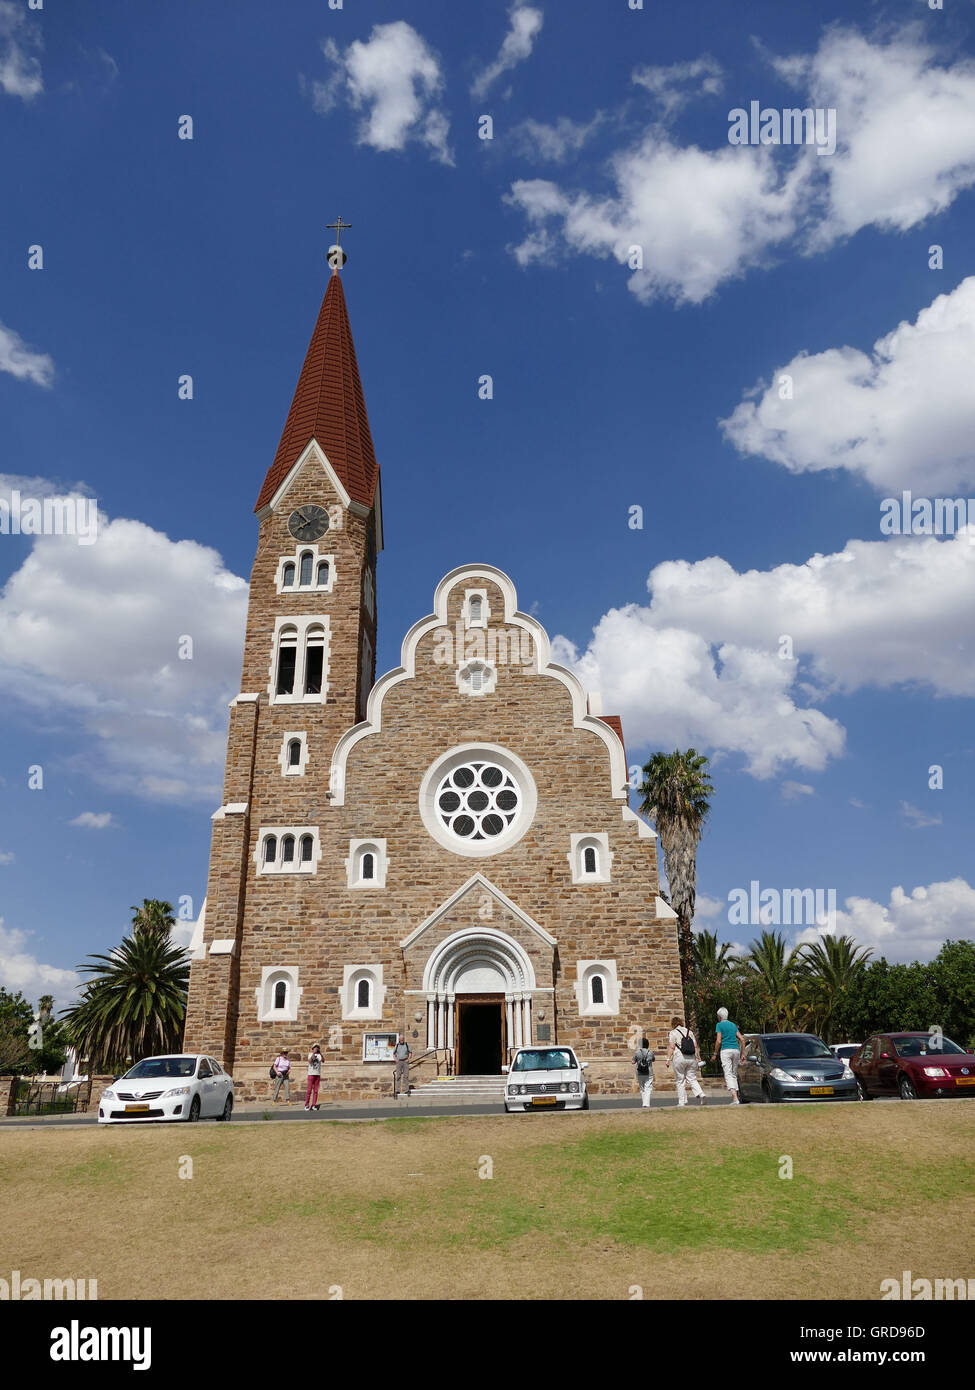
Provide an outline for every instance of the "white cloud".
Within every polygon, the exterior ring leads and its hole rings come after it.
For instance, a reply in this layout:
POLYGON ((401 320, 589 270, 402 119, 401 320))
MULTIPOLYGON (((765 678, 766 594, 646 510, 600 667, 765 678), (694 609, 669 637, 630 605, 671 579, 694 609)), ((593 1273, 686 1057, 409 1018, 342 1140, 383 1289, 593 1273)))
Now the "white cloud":
POLYGON ((963 57, 940 65, 921 25, 908 25, 884 43, 873 43, 852 28, 832 29, 825 34, 815 54, 776 61, 778 73, 807 94, 811 105, 836 109, 838 145, 835 155, 817 160, 828 183, 826 214, 812 236, 817 248, 871 224, 885 230, 905 231, 948 207, 960 191, 975 183, 975 62, 963 57))
POLYGON ((648 576, 651 603, 610 610, 600 620, 584 653, 563 637, 553 639, 554 658, 575 668, 586 687, 601 691, 604 708, 621 714, 629 747, 694 746, 743 755, 751 775, 767 778, 789 763, 816 772, 844 750, 843 726, 812 706, 830 693, 849 693, 867 686, 923 685, 941 695, 975 695, 975 670, 966 655, 975 637, 975 549, 961 536, 951 541, 909 537, 874 542, 850 541, 842 552, 768 570, 739 573, 721 557, 662 563, 648 576), (793 656, 780 641, 790 637, 793 656))
MULTIPOLYGON (((611 186, 600 193, 548 184, 514 183, 507 199, 524 213, 529 230, 511 250, 521 264, 549 263, 566 254, 612 257, 626 265, 629 246, 642 247, 643 268, 630 275, 629 288, 644 304, 659 296, 696 303, 706 299, 723 283, 756 266, 767 268, 781 251, 816 252, 865 226, 902 232, 949 206, 960 191, 975 183, 975 63, 965 58, 939 65, 919 30, 911 25, 886 42, 871 42, 852 29, 829 30, 814 53, 772 60, 780 76, 798 87, 803 107, 827 106, 836 109, 838 147, 833 155, 821 158, 811 146, 729 146, 727 116, 716 117, 714 149, 679 145, 659 126, 606 160, 611 186)), ((637 70, 633 78, 662 101, 664 122, 684 100, 681 83, 697 83, 700 96, 719 86, 722 77, 713 60, 702 58, 685 64, 637 70)))
POLYGON ((664 118, 669 118, 695 98, 719 95, 724 85, 723 70, 720 64, 709 55, 702 55, 699 59, 663 66, 647 66, 634 70, 633 81, 651 93, 660 105, 664 118))
POLYGON ((29 101, 44 89, 40 62, 31 50, 40 50, 42 42, 36 19, 30 16, 22 4, 17 4, 10 0, 0 0, 0 91, 29 101))
POLYGON ((111 812, 98 813, 87 811, 80 814, 68 823, 73 826, 99 830, 112 827, 115 823, 111 812))
POLYGON ((926 812, 906 801, 901 801, 900 808, 905 819, 913 829, 920 829, 943 824, 943 818, 941 814, 933 814, 926 812))
POLYGON ((696 895, 694 917, 695 921, 710 921, 724 915, 728 905, 721 900, 702 894, 696 895))
POLYGON ((323 51, 332 68, 326 82, 299 80, 319 115, 328 113, 343 96, 354 109, 368 108, 358 131, 357 141, 380 151, 403 150, 411 140, 426 145, 443 164, 454 163, 448 144, 449 123, 438 102, 445 85, 437 56, 414 28, 403 20, 373 27, 368 41, 354 41, 342 52, 332 38, 323 43, 323 51))
POLYGON ((0 852, 0 865, 6 866, 15 862, 15 854, 12 852, 0 852))
POLYGON ((19 380, 28 380, 39 386, 48 387, 52 385, 54 370, 53 360, 49 355, 35 352, 29 348, 17 332, 0 323, 0 371, 9 373, 19 380))
POLYGON ((842 468, 862 477, 876 489, 895 492, 905 489, 931 496, 975 484, 975 312, 975 276, 970 276, 950 292, 936 297, 911 323, 903 322, 875 343, 870 354, 851 347, 833 348, 812 355, 802 352, 772 373, 771 384, 759 383, 721 424, 727 438, 742 454, 763 456, 795 473, 842 468), (782 376, 792 377, 793 399, 779 399, 782 376))
MULTIPOLYGON (((914 960, 929 961, 934 958, 945 940, 971 939, 975 933, 975 889, 959 876, 953 879, 914 888, 909 897, 901 886, 893 887, 887 906, 867 898, 848 897, 836 914, 835 935, 852 935, 858 944, 872 948, 874 953, 895 961, 914 960)), ((820 933, 811 927, 797 935, 797 942, 818 940, 820 933)))
POLYGON ((58 1007, 65 1007, 72 1002, 81 982, 75 971, 55 967, 39 961, 27 949, 29 934, 24 931, 6 927, 0 917, 0 985, 11 993, 22 992, 26 999, 35 1003, 42 994, 49 993, 55 996, 58 1007))
POLYGON ((783 177, 769 148, 728 147, 713 151, 675 145, 661 129, 654 129, 637 147, 614 156, 608 165, 615 187, 613 194, 597 198, 585 193, 566 194, 552 181, 515 181, 506 200, 525 213, 530 234, 512 250, 520 264, 553 260, 566 251, 616 259, 622 266, 630 264, 631 248, 639 247, 643 265, 630 273, 629 288, 644 303, 661 295, 696 303, 705 300, 721 282, 754 264, 766 264, 775 247, 795 233, 797 192, 806 172, 798 167, 783 177))
POLYGON ((512 129, 511 136, 516 146, 525 156, 556 163, 561 163, 580 150, 603 123, 603 114, 599 113, 588 123, 576 122, 566 117, 560 117, 553 123, 546 123, 531 119, 523 120, 512 129))
POLYGON ((4 697, 53 714, 76 732, 78 748, 68 764, 110 788, 154 799, 214 798, 219 795, 228 701, 237 693, 247 595, 246 581, 226 571, 216 551, 192 541, 174 541, 138 521, 103 519, 96 543, 83 547, 66 537, 39 537, 0 595, 0 689, 4 697), (192 660, 180 660, 179 645, 182 637, 192 638, 192 660))
POLYGON ((781 786, 781 794, 784 800, 794 800, 806 796, 815 796, 815 788, 811 785, 789 780, 785 780, 781 786))
POLYGON ((475 81, 471 88, 474 97, 483 96, 498 77, 527 59, 531 54, 535 40, 543 25, 543 12, 539 9, 517 1, 510 10, 510 28, 495 59, 475 81))

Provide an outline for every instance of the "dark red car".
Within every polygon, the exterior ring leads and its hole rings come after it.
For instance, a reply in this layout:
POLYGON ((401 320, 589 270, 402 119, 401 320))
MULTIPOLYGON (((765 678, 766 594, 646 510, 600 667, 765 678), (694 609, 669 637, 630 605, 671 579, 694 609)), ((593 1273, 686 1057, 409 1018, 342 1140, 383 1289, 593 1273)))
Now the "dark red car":
POLYGON ((859 1098, 864 1101, 878 1096, 897 1095, 904 1099, 975 1096, 975 1054, 966 1051, 946 1037, 938 1038, 934 1032, 872 1034, 848 1063, 856 1078, 859 1098))

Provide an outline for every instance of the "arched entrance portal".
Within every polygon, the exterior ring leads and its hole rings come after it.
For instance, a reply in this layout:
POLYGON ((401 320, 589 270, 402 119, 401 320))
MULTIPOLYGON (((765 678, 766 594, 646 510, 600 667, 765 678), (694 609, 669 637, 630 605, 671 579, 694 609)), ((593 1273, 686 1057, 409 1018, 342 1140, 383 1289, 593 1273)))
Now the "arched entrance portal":
POLYGON ((498 1074, 509 1049, 532 1041, 531 1002, 536 983, 533 966, 523 947, 503 932, 482 928, 466 928, 447 937, 432 953, 424 970, 423 985, 427 1003, 427 1046, 451 1049, 456 1074, 473 1075, 498 1074))

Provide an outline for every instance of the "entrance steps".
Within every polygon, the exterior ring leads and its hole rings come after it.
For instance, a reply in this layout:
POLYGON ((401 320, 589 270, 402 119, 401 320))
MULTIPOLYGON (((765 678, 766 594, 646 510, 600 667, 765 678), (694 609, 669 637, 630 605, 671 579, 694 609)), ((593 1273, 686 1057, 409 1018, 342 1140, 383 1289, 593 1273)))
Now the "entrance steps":
POLYGON ((475 1100, 503 1102, 506 1077, 502 1074, 488 1075, 441 1076, 414 1087, 410 1095, 410 1101, 427 1100, 448 1103, 452 1100, 463 1101, 475 1100))

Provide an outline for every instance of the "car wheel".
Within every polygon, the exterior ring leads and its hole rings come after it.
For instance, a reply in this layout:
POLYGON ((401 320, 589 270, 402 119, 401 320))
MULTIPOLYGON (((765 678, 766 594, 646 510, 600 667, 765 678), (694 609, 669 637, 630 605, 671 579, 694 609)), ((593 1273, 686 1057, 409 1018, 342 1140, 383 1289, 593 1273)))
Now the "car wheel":
POLYGON ((583 1098, 581 1109, 587 1111, 590 1109, 590 1104, 588 1092, 587 1091, 583 1098))
POLYGON ((223 1111, 217 1118, 220 1121, 230 1121, 233 1108, 233 1095, 228 1093, 223 1111))
POLYGON ((860 1078, 856 1078, 856 1083, 857 1099, 864 1102, 870 1100, 871 1096, 860 1078))
POLYGON ((914 1084, 908 1076, 902 1075, 899 1080, 898 1089, 901 1100, 917 1100, 917 1093, 914 1084))
POLYGON ((201 1104, 199 1096, 195 1096, 192 1101, 188 1115, 188 1122, 196 1122, 200 1119, 201 1104))

